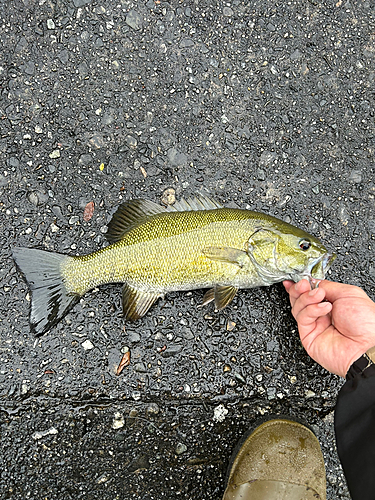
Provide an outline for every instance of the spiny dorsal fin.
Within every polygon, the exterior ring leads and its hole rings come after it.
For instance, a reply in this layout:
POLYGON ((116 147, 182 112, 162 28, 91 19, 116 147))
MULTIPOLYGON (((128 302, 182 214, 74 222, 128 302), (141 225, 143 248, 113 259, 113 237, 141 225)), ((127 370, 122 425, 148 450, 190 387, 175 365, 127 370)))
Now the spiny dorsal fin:
POLYGON ((135 199, 126 202, 119 206, 108 225, 108 229, 106 235, 107 240, 111 243, 115 243, 123 238, 124 234, 144 221, 148 217, 157 214, 166 212, 165 208, 149 200, 135 199))
POLYGON ((189 198, 185 200, 182 197, 180 201, 175 202, 173 206, 168 206, 167 211, 189 211, 210 210, 224 207, 221 204, 210 198, 203 195, 198 195, 197 197, 189 198))
POLYGON ((131 200, 124 203, 117 209, 108 225, 108 229, 106 235, 107 240, 112 244, 122 239, 127 232, 145 221, 147 217, 158 214, 168 212, 174 212, 208 210, 223 208, 221 204, 200 194, 199 196, 194 198, 182 199, 173 205, 166 208, 151 201, 140 199, 131 200))
POLYGON ((122 296, 123 310, 124 315, 127 320, 134 321, 140 318, 146 314, 149 309, 158 298, 163 296, 159 293, 145 292, 141 291, 129 285, 125 284, 123 288, 122 296))

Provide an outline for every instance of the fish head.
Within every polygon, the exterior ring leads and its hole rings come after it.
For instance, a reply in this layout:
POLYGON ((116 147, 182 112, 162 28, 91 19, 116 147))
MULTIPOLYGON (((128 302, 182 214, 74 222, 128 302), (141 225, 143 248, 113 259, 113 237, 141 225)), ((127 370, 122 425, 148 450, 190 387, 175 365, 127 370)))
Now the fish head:
POLYGON ((313 287, 323 278, 337 255, 329 253, 324 245, 315 237, 304 231, 285 223, 285 227, 281 229, 273 227, 257 229, 248 240, 247 252, 259 275, 266 285, 288 279, 296 282, 306 278, 313 287))

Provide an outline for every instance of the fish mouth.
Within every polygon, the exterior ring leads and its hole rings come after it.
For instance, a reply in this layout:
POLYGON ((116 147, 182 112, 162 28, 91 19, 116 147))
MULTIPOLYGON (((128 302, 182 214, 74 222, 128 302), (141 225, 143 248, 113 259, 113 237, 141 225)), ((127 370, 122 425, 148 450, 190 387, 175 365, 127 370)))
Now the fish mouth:
POLYGON ((336 253, 325 253, 318 258, 314 260, 310 263, 306 269, 298 278, 301 279, 307 279, 309 282, 312 288, 316 288, 319 284, 319 282, 325 279, 325 275, 330 268, 332 264, 337 257, 336 253))

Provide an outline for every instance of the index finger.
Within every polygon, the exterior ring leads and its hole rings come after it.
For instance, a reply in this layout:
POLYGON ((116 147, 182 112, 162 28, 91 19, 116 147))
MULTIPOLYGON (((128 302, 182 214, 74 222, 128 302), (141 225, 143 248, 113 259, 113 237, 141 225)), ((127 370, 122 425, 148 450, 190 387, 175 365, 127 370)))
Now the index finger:
POLYGON ((291 282, 283 282, 285 287, 289 294, 290 298, 290 302, 292 306, 293 307, 297 299, 304 293, 312 289, 309 282, 305 279, 303 279, 298 282, 291 285, 288 284, 291 282))

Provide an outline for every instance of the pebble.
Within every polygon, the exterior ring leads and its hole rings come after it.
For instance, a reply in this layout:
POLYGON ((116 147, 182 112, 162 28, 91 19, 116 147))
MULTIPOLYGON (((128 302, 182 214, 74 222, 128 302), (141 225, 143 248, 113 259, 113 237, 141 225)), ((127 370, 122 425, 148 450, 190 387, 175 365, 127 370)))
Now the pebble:
POLYGON ((277 155, 275 152, 265 151, 261 154, 260 161, 260 165, 266 166, 269 165, 275 161, 277 157, 277 155))
MULTIPOLYGON (((138 391, 134 391, 132 394, 132 398, 136 401, 142 400, 141 399, 141 393, 138 391)), ((131 416, 130 414, 129 416, 131 416)))
POLYGON ((267 391, 268 400, 275 399, 276 393, 276 388, 274 387, 268 387, 266 393, 267 391))
POLYGON ((42 439, 44 437, 49 435, 53 435, 58 434, 58 430, 56 428, 52 427, 48 429, 48 430, 36 432, 33 435, 32 433, 32 438, 36 440, 42 439))
POLYGON ((62 208, 57 205, 53 205, 52 208, 52 212, 61 220, 62 220, 65 224, 66 220, 62 213, 61 209, 62 208))
POLYGON ((141 337, 139 333, 135 332, 129 332, 128 334, 128 338, 129 342, 134 343, 136 343, 140 341, 141 339, 141 337))
POLYGON ((257 172, 257 176, 258 180, 263 181, 266 179, 266 172, 262 169, 258 169, 257 172))
POLYGON ((185 38, 181 40, 179 46, 181 48, 186 48, 194 46, 194 41, 192 39, 188 38, 185 38))
POLYGON ((37 192, 30 192, 27 196, 28 200, 32 205, 37 206, 39 201, 38 197, 36 193, 37 192))
POLYGON ((132 28, 136 30, 137 30, 141 29, 142 25, 142 18, 140 14, 136 11, 134 10, 130 10, 126 17, 126 23, 132 28))
POLYGON ((176 454, 179 455, 180 455, 186 452, 187 451, 187 447, 186 445, 182 443, 178 443, 176 447, 176 454))
POLYGON ((310 390, 306 390, 305 393, 305 397, 308 398, 314 397, 316 395, 314 391, 310 390))
POLYGON ((79 158, 78 162, 80 165, 84 165, 86 166, 92 163, 93 159, 91 154, 87 153, 86 154, 82 154, 79 158))
POLYGON ((301 58, 302 54, 297 48, 292 54, 291 52, 290 59, 294 61, 296 60, 299 60, 301 58))
POLYGON ((194 339, 194 335, 190 329, 186 328, 184 332, 183 331, 183 336, 186 340, 190 340, 194 339))
POLYGON ((167 206, 169 205, 173 205, 174 204, 176 200, 175 191, 173 188, 169 188, 165 189, 162 195, 161 200, 162 203, 167 206))
POLYGON ((138 143, 137 139, 130 135, 128 135, 125 137, 125 141, 128 146, 132 148, 136 148, 138 143))
POLYGON ((228 414, 228 410, 223 406, 225 405, 218 405, 214 410, 213 420, 216 422, 222 422, 224 421, 227 414, 228 414))
POLYGON ((182 346, 180 345, 170 345, 163 353, 163 357, 167 358, 173 356, 177 354, 182 350, 182 346))
POLYGON ((55 159, 60 158, 60 150, 57 149, 53 151, 49 154, 49 156, 51 159, 55 159))
POLYGON ((187 160, 187 156, 183 153, 179 152, 176 148, 173 147, 169 149, 167 154, 169 162, 174 166, 182 166, 186 164, 187 160))
POLYGON ((361 183, 362 179, 362 174, 360 170, 352 170, 351 175, 350 173, 349 181, 356 183, 361 183))
POLYGON ((245 379, 240 373, 236 372, 234 372, 234 376, 237 380, 239 382, 244 385, 246 384, 246 380, 245 379))
POLYGON ((29 391, 30 387, 25 383, 24 382, 21 386, 21 394, 25 395, 29 391))
POLYGON ((90 340, 87 340, 81 344, 85 351, 86 350, 90 350, 94 348, 94 346, 90 340))
POLYGON ((89 74, 89 69, 87 64, 86 61, 84 61, 79 64, 78 64, 77 68, 79 73, 83 78, 89 74))
POLYGON ((106 482, 110 479, 109 478, 107 474, 103 474, 96 480, 97 484, 101 484, 106 482))
POLYGON ((146 410, 147 414, 150 415, 156 415, 158 414, 160 410, 159 406, 155 403, 150 403, 146 410))
POLYGON ((51 30, 55 29, 55 24, 53 20, 51 19, 47 19, 47 27, 50 31, 51 30))
POLYGON ((112 423, 112 427, 113 429, 117 429, 121 428, 125 425, 125 421, 124 417, 121 413, 117 412, 116 414, 115 412, 114 418, 112 423))
POLYGON ((9 161, 9 166, 14 167, 16 167, 16 169, 19 165, 20 164, 18 159, 15 157, 10 157, 8 163, 9 161))
POLYGON ((134 365, 134 369, 136 372, 143 373, 147 371, 146 365, 142 362, 139 362, 134 365))
POLYGON ((28 61, 24 64, 23 68, 24 72, 28 75, 34 75, 35 71, 35 63, 32 61, 28 61))
POLYGON ((73 0, 73 3, 76 8, 81 7, 91 2, 91 0, 73 0))
POLYGON ((79 216, 72 216, 69 220, 69 224, 72 225, 76 224, 79 220, 79 216))
MULTIPOLYGON (((270 70, 273 75, 277 75, 278 73, 278 72, 277 68, 273 65, 271 65, 270 68, 270 70)), ((289 122, 285 122, 284 118, 283 120, 286 124, 287 123, 289 122)))
POLYGON ((57 55, 58 59, 64 64, 66 64, 68 62, 69 58, 69 54, 67 50, 65 49, 58 54, 57 55))
POLYGON ((236 323, 230 320, 228 320, 227 323, 226 329, 227 331, 231 331, 235 328, 236 324, 236 323))
POLYGON ((234 12, 231 8, 226 6, 227 7, 224 7, 223 11, 223 15, 227 17, 229 17, 233 16, 234 12))
POLYGON ((103 136, 100 132, 96 131, 95 131, 89 141, 89 144, 94 146, 99 149, 105 145, 105 142, 103 136))

